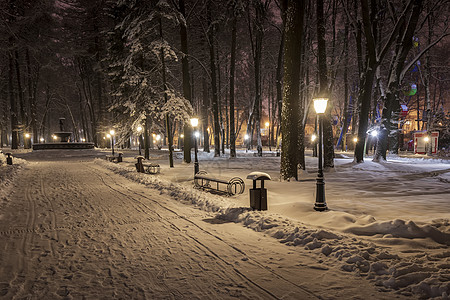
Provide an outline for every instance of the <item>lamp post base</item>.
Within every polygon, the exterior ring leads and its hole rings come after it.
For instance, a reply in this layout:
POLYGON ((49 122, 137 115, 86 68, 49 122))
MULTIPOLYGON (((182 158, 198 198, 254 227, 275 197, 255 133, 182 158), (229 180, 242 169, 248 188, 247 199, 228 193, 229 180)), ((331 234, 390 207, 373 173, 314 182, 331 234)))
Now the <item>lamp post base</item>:
POLYGON ((196 160, 196 162, 194 162, 194 175, 198 173, 199 171, 199 164, 196 160))
POLYGON ((314 207, 315 210, 318 211, 324 211, 328 209, 325 199, 325 191, 324 187, 325 183, 324 182, 323 177, 319 176, 316 180, 316 201, 314 207))

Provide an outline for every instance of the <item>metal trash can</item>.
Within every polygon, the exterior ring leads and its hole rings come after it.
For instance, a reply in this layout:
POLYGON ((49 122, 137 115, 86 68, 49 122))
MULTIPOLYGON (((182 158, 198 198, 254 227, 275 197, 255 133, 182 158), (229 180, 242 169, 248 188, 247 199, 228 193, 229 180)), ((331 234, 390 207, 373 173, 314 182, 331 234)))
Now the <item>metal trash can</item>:
POLYGON ((117 162, 120 163, 118 162, 123 162, 123 153, 118 153, 118 154, 117 162))
POLYGON ((249 189, 250 193, 250 208, 258 210, 267 210, 267 189, 264 188, 264 180, 272 180, 269 174, 261 172, 253 172, 247 175, 247 179, 253 180, 253 188, 249 189), (261 181, 259 189, 257 187, 257 181, 261 181))
POLYGON ((137 163, 135 165, 138 173, 139 172, 143 173, 145 172, 144 169, 142 160, 144 159, 144 156, 138 156, 134 158, 138 159, 137 160, 137 163))
POLYGON ((12 165, 13 163, 12 164, 12 159, 11 155, 13 154, 10 153, 5 153, 7 156, 6 161, 8 165, 12 165))

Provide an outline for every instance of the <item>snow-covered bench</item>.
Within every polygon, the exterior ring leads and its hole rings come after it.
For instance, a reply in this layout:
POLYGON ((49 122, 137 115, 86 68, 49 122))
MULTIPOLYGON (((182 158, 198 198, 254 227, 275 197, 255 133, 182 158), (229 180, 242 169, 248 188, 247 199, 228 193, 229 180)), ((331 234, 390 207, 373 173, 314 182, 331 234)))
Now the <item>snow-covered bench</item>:
POLYGON ((123 155, 122 153, 118 153, 118 156, 112 155, 107 155, 106 154, 105 159, 111 162, 116 162, 118 163, 123 161, 123 155))
POLYGON ((245 189, 245 184, 243 180, 238 177, 234 177, 228 180, 223 179, 215 178, 211 176, 208 176, 206 171, 201 171, 194 175, 194 186, 197 188, 209 191, 215 193, 225 194, 229 196, 243 193, 245 189))
POLYGON ((137 163, 135 164, 137 171, 138 172, 152 174, 156 174, 160 173, 160 165, 155 163, 145 163, 143 162, 144 158, 143 156, 139 156, 135 157, 137 159, 137 163))

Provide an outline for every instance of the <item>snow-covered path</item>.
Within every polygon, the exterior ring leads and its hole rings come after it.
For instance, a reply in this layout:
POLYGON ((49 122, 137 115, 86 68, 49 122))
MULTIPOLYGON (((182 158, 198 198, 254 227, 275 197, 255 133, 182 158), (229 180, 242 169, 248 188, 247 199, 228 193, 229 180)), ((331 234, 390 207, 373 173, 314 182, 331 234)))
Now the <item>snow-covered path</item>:
POLYGON ((15 181, 9 204, 3 207, 0 216, 0 298, 59 299, 115 299, 225 299, 229 298, 250 299, 270 299, 274 298, 293 299, 382 299, 403 297, 388 292, 380 293, 368 282, 354 275, 314 262, 306 251, 298 251, 262 234, 234 223, 220 222, 207 212, 195 209, 147 187, 130 181, 89 161, 68 160, 64 161, 41 161, 28 164, 15 181))

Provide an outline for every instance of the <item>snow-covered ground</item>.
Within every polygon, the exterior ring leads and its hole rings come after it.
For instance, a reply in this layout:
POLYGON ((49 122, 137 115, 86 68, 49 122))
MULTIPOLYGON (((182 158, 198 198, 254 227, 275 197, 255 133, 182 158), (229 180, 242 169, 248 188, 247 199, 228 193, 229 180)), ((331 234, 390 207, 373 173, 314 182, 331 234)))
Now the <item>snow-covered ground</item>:
MULTIPOLYGON (((175 160, 175 168, 168 167, 167 151, 152 151, 151 161, 161 165, 160 175, 137 174, 134 164, 136 152, 125 151, 124 163, 116 164, 99 159, 95 160, 94 168, 104 168, 128 179, 155 189, 184 204, 188 203, 197 208, 213 214, 215 220, 235 223, 274 238, 290 251, 303 255, 301 264, 314 266, 329 273, 347 272, 349 276, 340 279, 356 276, 363 279, 390 297, 392 292, 402 297, 449 299, 450 289, 450 161, 417 157, 389 157, 388 162, 374 163, 368 157, 363 164, 354 164, 350 154, 339 154, 335 161, 336 167, 334 171, 325 173, 325 189, 329 210, 325 212, 314 212, 316 166, 317 159, 307 155, 307 170, 301 173, 299 181, 280 181, 279 174, 280 157, 254 157, 252 152, 240 151, 236 159, 213 158, 213 153, 199 153, 200 168, 213 176, 224 178, 239 177, 245 180, 246 190, 242 195, 227 197, 210 194, 193 188, 193 165, 182 163, 181 156, 175 160), (268 191, 268 211, 259 212, 250 210, 248 190, 253 183, 245 177, 252 171, 267 172, 273 179, 264 183, 268 191)), ((18 170, 3 164, 0 168, 3 206, 10 204, 9 190, 3 191, 18 170)), ((21 158, 39 163, 55 159, 54 152, 41 152, 18 154, 21 158)), ((87 160, 106 152, 85 151, 87 160)), ((306 286, 314 284, 312 276, 310 282, 302 283, 306 286)), ((71 155, 63 151, 56 156, 71 155)), ((329 298, 339 298, 337 292, 329 298)), ((361 291, 360 298, 368 295, 361 291)), ((25 161, 17 160, 24 167, 25 161)), ((268 243, 267 252, 272 250, 268 243)))

